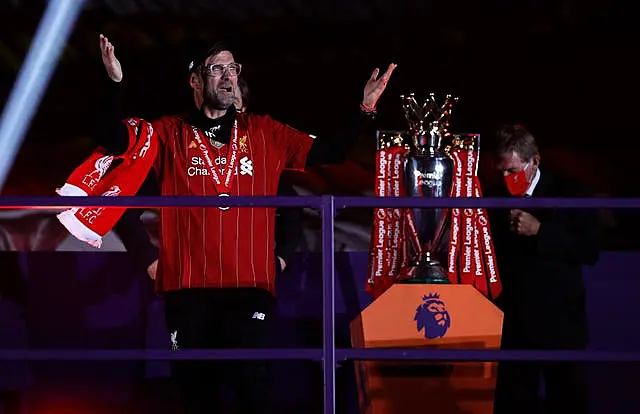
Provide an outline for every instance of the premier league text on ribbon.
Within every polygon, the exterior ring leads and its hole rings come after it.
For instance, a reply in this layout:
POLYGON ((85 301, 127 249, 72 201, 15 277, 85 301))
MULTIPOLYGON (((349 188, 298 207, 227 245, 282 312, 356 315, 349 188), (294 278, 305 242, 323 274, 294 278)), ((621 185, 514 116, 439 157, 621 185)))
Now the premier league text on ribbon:
MULTIPOLYGON (((374 210, 367 291, 376 298, 395 283, 460 283, 472 285, 488 298, 493 299, 499 295, 501 288, 489 223, 485 209, 421 209, 378 208, 374 210)), ((442 105, 437 104, 433 93, 419 106, 412 93, 402 98, 404 112, 409 126, 408 131, 378 131, 377 172, 375 192, 378 197, 412 196, 417 197, 481 197, 480 183, 477 176, 479 158, 480 138, 478 134, 452 135, 449 130, 451 113, 458 99, 447 95, 442 105)))

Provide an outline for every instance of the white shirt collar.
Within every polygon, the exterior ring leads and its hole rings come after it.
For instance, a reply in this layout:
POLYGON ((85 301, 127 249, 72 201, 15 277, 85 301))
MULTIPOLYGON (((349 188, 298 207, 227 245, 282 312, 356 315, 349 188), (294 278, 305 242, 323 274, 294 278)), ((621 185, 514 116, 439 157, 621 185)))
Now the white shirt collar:
POLYGON ((525 194, 528 196, 532 196, 535 189, 539 181, 541 174, 539 167, 536 171, 535 175, 530 185, 525 194))

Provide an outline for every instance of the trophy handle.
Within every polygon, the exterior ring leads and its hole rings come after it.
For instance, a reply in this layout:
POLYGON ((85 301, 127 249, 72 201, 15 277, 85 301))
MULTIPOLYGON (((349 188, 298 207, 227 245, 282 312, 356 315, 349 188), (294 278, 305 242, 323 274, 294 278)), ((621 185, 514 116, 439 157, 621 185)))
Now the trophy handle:
POLYGON ((418 106, 413 93, 408 96, 401 95, 403 109, 404 111, 405 117, 409 124, 410 129, 413 134, 420 134, 423 129, 423 117, 421 108, 418 106))
POLYGON ((440 116, 438 122, 442 129, 442 132, 446 134, 448 132, 448 128, 450 124, 450 118, 452 114, 453 110, 454 103, 457 103, 459 98, 453 98, 452 95, 447 95, 444 102, 440 109, 440 116))
POLYGON ((410 105, 413 112, 418 118, 418 119, 422 120, 423 116, 423 114, 422 110, 417 103, 417 102, 413 93, 411 93, 408 99, 410 105))

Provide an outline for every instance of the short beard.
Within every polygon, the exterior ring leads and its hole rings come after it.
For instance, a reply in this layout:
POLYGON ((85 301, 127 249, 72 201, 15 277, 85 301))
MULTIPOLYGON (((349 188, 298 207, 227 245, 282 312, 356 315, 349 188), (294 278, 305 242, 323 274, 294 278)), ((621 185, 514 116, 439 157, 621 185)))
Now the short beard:
POLYGON ((216 110, 225 110, 231 107, 234 103, 235 99, 233 95, 227 95, 223 97, 218 96, 217 92, 210 89, 210 85, 205 84, 203 91, 203 108, 205 107, 216 110))

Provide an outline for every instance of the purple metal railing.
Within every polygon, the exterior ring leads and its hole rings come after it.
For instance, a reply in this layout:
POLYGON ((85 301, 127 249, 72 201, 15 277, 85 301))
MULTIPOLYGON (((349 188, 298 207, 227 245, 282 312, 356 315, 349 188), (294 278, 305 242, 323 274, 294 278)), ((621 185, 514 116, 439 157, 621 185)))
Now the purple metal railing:
POLYGON ((597 208, 640 209, 640 199, 622 198, 573 198, 569 199, 551 198, 394 198, 321 196, 323 197, 83 197, 0 197, 0 209, 30 208, 105 207, 146 207, 150 208, 173 207, 309 207, 320 209, 323 223, 322 229, 323 267, 323 317, 324 333, 322 349, 187 350, 179 352, 148 350, 78 350, 0 351, 0 360, 164 360, 187 359, 309 359, 323 360, 324 382, 325 414, 335 414, 335 370, 337 361, 350 359, 371 360, 386 360, 479 361, 524 360, 565 361, 640 362, 640 353, 625 353, 582 351, 516 351, 468 350, 388 349, 335 349, 335 284, 334 251, 334 219, 337 209, 352 207, 363 207, 484 208, 597 208))
POLYGON ((151 208, 172 207, 302 207, 311 207, 319 209, 328 198, 332 198, 335 209, 362 207, 373 207, 392 208, 396 207, 417 208, 537 208, 583 208, 640 209, 640 198, 474 198, 456 197, 450 198, 380 197, 296 196, 292 197, 276 196, 262 197, 215 197, 197 196, 175 197, 144 197, 138 196, 130 197, 26 197, 4 196, 0 198, 0 209, 30 208, 107 207, 151 208))
MULTIPOLYGON (((99 350, 65 349, 17 350, 0 350, 0 360, 49 361, 55 360, 68 361, 138 361, 143 360, 154 361, 189 360, 245 360, 256 359, 279 360, 307 360, 322 361, 324 357, 324 348, 283 348, 281 349, 219 349, 203 350, 191 349, 178 352, 167 350, 99 350)), ((484 361, 575 361, 598 362, 640 362, 640 352, 594 351, 577 351, 501 350, 469 349, 447 350, 416 348, 405 348, 370 349, 335 348, 335 362, 351 360, 392 360, 453 361, 475 362, 484 361)))

